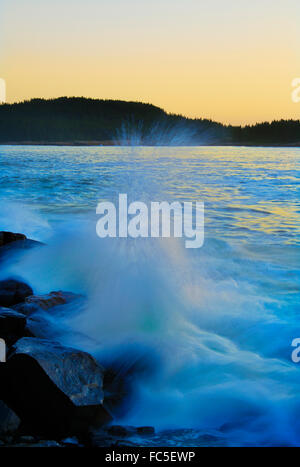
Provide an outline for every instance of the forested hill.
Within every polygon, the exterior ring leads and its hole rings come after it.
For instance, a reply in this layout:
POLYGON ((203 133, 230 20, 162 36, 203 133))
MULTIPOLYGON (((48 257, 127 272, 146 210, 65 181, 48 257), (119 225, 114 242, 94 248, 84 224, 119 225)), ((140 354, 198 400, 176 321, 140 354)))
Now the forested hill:
POLYGON ((130 102, 111 100, 100 100, 81 98, 61 98, 48 100, 38 99, 12 104, 0 104, 0 143, 25 144, 103 144, 186 145, 211 144, 300 146, 300 120, 283 120, 243 127, 235 126, 227 126, 205 119, 189 119, 179 115, 168 114, 163 110, 153 105, 136 102, 130 102))

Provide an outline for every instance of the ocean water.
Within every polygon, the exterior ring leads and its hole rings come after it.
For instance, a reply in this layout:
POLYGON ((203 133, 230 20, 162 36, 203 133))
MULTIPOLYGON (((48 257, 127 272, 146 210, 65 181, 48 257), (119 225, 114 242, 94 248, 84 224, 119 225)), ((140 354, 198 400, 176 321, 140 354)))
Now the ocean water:
POLYGON ((56 290, 67 290, 83 294, 87 298, 78 304, 43 313, 35 317, 44 335, 91 352, 104 365, 114 367, 121 377, 127 377, 132 383, 132 392, 125 405, 117 414, 117 422, 129 425, 154 425, 156 436, 140 442, 145 444, 174 446, 221 445, 245 446, 300 445, 300 365, 292 361, 292 340, 300 336, 299 301, 300 255, 300 190, 299 185, 300 149, 282 148, 208 147, 66 147, 0 146, 0 229, 22 232, 35 239, 45 242, 46 246, 22 253, 1 265, 0 278, 18 276, 29 282, 37 294, 56 290), (205 205, 205 242, 201 249, 187 250, 182 239, 101 239, 96 236, 96 205, 101 200, 116 200, 119 193, 128 193, 128 201, 203 201, 205 205))

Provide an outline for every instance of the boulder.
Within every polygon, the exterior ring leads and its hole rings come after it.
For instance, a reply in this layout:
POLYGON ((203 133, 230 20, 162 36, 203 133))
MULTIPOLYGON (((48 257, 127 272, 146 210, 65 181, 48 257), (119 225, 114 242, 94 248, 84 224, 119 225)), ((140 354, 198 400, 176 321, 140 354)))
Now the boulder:
POLYGON ((104 428, 107 433, 112 436, 120 438, 124 437, 128 437, 136 435, 136 434, 145 436, 149 435, 154 435, 155 431, 154 427, 150 426, 135 427, 133 426, 115 425, 111 425, 109 426, 104 428))
POLYGON ((23 241, 27 239, 27 238, 24 234, 8 232, 9 231, 0 231, 0 247, 1 247, 14 242, 17 241, 23 241))
POLYGON ((69 292, 57 291, 53 291, 48 294, 38 295, 31 295, 26 297, 24 302, 14 306, 14 309, 24 314, 29 315, 37 311, 42 310, 47 310, 53 307, 66 304, 72 301, 81 297, 80 295, 69 292))
POLYGON ((31 287, 25 283, 21 281, 13 279, 8 279, 0 281, 0 306, 6 307, 10 307, 24 301, 26 297, 27 297, 33 294, 33 291, 31 287))
POLYGON ((23 234, 4 231, 0 231, 0 256, 2 260, 9 253, 16 251, 22 250, 26 250, 34 247, 43 245, 43 243, 30 239, 29 239, 23 234))
POLYGON ((111 368, 110 368, 105 371, 103 386, 104 390, 105 405, 113 416, 117 418, 123 417, 131 404, 133 395, 132 385, 134 384, 134 381, 127 373, 125 378, 124 374, 111 368))
POLYGON ((103 368, 99 366, 92 356, 82 351, 66 347, 46 339, 30 338, 22 338, 14 345, 13 350, 6 364, 0 365, 0 373, 2 384, 0 388, 0 397, 20 418, 28 433, 60 437, 85 433, 91 428, 99 427, 111 420, 111 415, 103 408, 103 368))
POLYGON ((18 416, 2 401, 0 399, 0 433, 1 435, 14 432, 18 429, 20 424, 20 420, 18 416))
POLYGON ((13 310, 8 308, 0 307, 0 338, 4 339, 7 345, 10 345, 16 342, 17 340, 25 335, 26 320, 26 316, 13 310))
POLYGON ((137 433, 143 435, 151 435, 155 434, 155 431, 154 427, 150 426, 142 426, 137 428, 137 433))

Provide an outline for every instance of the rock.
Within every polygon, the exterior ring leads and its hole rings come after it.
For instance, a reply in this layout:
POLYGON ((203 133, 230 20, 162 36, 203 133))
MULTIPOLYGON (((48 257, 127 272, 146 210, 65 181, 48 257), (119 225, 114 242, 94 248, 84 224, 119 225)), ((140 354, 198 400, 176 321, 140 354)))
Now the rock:
POLYGON ((13 438, 10 442, 6 441, 4 444, 5 447, 10 447, 14 448, 25 447, 62 447, 57 441, 53 440, 34 440, 33 442, 18 440, 13 440, 13 438))
POLYGON ((120 425, 112 425, 108 427, 106 431, 111 435, 117 437, 125 437, 130 436, 131 433, 132 435, 132 431, 128 429, 124 426, 120 425))
POLYGON ((27 297, 25 301, 26 303, 35 305, 45 310, 55 306, 61 305, 66 303, 72 301, 72 299, 76 298, 76 295, 70 292, 65 292, 59 291, 57 292, 50 292, 50 294, 42 295, 35 295, 27 297))
POLYGON ((122 417, 126 412, 131 403, 132 393, 133 395, 132 386, 132 382, 130 378, 124 378, 122 374, 115 370, 110 368, 106 370, 104 377, 104 385, 103 383, 105 398, 105 402, 106 406, 110 412, 117 418, 122 417))
POLYGON ((23 241, 27 239, 27 238, 24 234, 8 232, 9 231, 0 231, 0 247, 1 247, 16 241, 23 241))
POLYGON ((25 443, 33 443, 37 440, 32 436, 23 435, 19 437, 18 442, 25 443))
POLYGON ((11 252, 17 250, 24 250, 43 245, 43 243, 30 239, 29 239, 23 234, 4 231, 0 231, 0 256, 2 257, 11 252))
POLYGON ((0 307, 0 338, 4 339, 7 345, 11 345, 16 342, 19 338, 23 337, 25 333, 26 321, 26 317, 22 314, 8 308, 0 307))
POLYGON ((116 448, 128 446, 135 447, 141 446, 141 443, 137 444, 134 440, 134 438, 130 439, 130 436, 136 435, 136 431, 134 428, 132 432, 131 429, 126 436, 115 434, 117 435, 112 435, 105 430, 97 430, 92 432, 90 442, 88 447, 107 447, 111 448, 112 447, 116 448))
POLYGON ((0 373, 2 384, 0 388, 0 397, 15 411, 22 421, 23 429, 26 433, 58 437, 62 438, 87 432, 92 427, 99 427, 111 420, 111 416, 103 407, 103 392, 102 388, 104 371, 90 355, 82 351, 62 346, 57 343, 44 339, 30 338, 26 337, 19 340, 13 347, 13 351, 6 364, 0 365, 0 373))
POLYGON ((34 314, 27 317, 26 333, 26 337, 35 337, 43 339, 58 339, 58 337, 61 333, 57 328, 53 322, 48 320, 44 315, 34 314))
POLYGON ((62 440, 61 439, 61 444, 63 444, 63 446, 70 447, 79 447, 80 444, 77 438, 75 437, 69 437, 62 440))
POLYGON ((25 298, 33 294, 33 291, 31 287, 25 283, 21 281, 13 279, 8 279, 0 281, 0 306, 5 307, 10 307, 19 303, 24 302, 25 298))
POLYGON ((137 432, 138 434, 147 435, 151 435, 155 434, 155 430, 154 427, 150 426, 142 426, 144 427, 139 427, 137 428, 137 432))
POLYGON ((76 299, 81 298, 81 295, 70 292, 58 291, 53 291, 48 294, 40 295, 33 295, 26 297, 24 302, 14 306, 14 309, 24 314, 29 315, 37 311, 42 310, 47 310, 53 307, 66 304, 76 299))
POLYGON ((36 447, 61 447, 61 446, 57 441, 53 440, 41 440, 35 445, 33 446, 36 447))
POLYGON ((14 411, 9 408, 4 402, 0 400, 0 434, 2 435, 8 433, 14 432, 19 428, 20 424, 20 420, 18 416, 14 413, 14 411))

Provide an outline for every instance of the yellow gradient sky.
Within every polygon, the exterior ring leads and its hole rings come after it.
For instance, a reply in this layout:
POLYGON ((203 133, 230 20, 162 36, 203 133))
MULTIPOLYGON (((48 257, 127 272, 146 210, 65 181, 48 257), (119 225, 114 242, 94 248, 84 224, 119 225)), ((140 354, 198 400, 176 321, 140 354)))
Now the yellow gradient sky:
POLYGON ((291 98, 293 78, 300 77, 300 0, 60 0, 0 0, 0 77, 5 79, 7 84, 7 102, 13 102, 35 97, 81 96, 143 101, 155 104, 170 112, 196 117, 204 117, 227 123, 240 124, 283 118, 300 118, 300 103, 294 103, 291 98))

